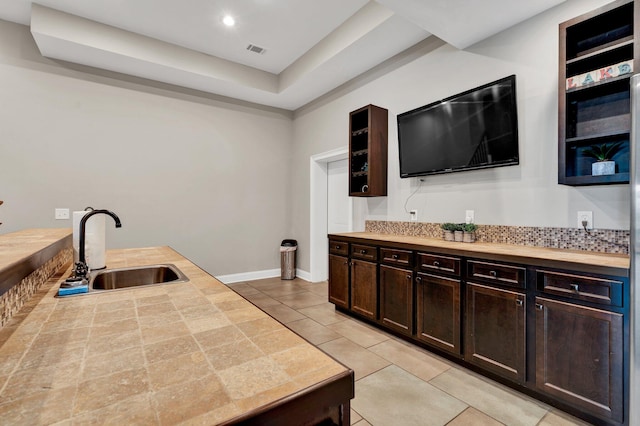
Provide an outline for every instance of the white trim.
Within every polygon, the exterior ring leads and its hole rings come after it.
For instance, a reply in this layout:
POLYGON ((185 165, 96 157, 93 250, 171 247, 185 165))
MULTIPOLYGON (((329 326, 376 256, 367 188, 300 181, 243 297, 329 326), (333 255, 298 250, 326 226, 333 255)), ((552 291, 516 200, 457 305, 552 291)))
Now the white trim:
POLYGON ((313 282, 311 279, 311 275, 308 271, 304 271, 300 269, 296 269, 296 277, 309 282, 313 282))
MULTIPOLYGON (((229 284, 246 281, 250 281, 262 279, 280 277, 281 273, 280 269, 272 269, 270 270, 257 271, 233 274, 218 276, 214 277, 225 284, 229 284)), ((310 273, 296 268, 296 278, 298 278, 311 282, 310 277, 310 273)))
POLYGON ((270 270, 256 271, 250 272, 240 273, 218 276, 214 277, 225 284, 262 279, 268 278, 279 277, 281 273, 280 269, 272 269, 270 270))
MULTIPOLYGON (((348 147, 345 147, 310 156, 310 268, 309 281, 314 282, 323 281, 328 278, 328 251, 327 228, 327 197, 328 193, 327 176, 327 163, 344 159, 348 159, 348 147)), ((349 207, 349 230, 353 230, 353 202, 350 197, 349 207)))

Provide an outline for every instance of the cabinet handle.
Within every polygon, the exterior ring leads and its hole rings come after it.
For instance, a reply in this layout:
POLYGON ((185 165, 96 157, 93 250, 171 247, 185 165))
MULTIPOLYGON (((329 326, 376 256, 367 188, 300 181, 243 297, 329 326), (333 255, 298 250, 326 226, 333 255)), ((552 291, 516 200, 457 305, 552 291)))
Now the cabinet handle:
POLYGON ((433 264, 433 266, 438 267, 439 267, 440 263, 439 261, 434 261, 433 264))
POLYGON ((536 309, 541 310, 543 310, 544 306, 542 304, 538 304, 538 303, 534 306, 536 306, 536 309))
POLYGON ((491 270, 490 272, 489 270, 489 275, 494 278, 497 278, 497 272, 493 270, 491 270))
POLYGON ((421 277, 417 277, 416 280, 419 284, 422 280, 422 278, 421 277))
POLYGON ((359 252, 364 255, 365 254, 367 253, 367 250, 364 250, 364 249, 359 252))
POLYGON ((572 289, 574 292, 579 293, 580 289, 579 291, 579 284, 571 283, 573 284, 570 284, 571 291, 572 289))
POLYGON ((336 245, 335 248, 337 250, 341 248, 341 246, 340 245, 336 245))
POLYGON ((516 299, 516 306, 520 307, 523 306, 523 300, 519 299, 516 299))
POLYGON ((392 257, 392 259, 396 260, 398 259, 398 255, 397 254, 393 254, 392 257))
POLYGON ((411 278, 411 275, 407 275, 406 278, 409 280, 411 280, 412 276, 411 278))

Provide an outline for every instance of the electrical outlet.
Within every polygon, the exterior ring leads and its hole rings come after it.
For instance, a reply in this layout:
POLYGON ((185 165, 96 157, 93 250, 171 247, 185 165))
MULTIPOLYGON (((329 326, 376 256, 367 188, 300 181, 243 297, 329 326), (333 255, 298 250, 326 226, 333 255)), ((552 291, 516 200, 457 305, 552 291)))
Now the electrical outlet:
POLYGON ((411 210, 410 213, 410 220, 415 222, 416 221, 418 220, 417 215, 418 217, 418 211, 416 210, 411 210))
POLYGON ((474 223, 475 218, 474 217, 474 210, 466 210, 465 213, 465 223, 469 224, 470 223, 474 223))
POLYGON ((577 224, 578 228, 584 228, 583 224, 583 220, 587 222, 586 228, 589 229, 593 229, 593 212, 591 211, 578 211, 577 214, 577 224))
POLYGON ((70 218, 70 212, 68 208, 56 208, 55 211, 55 219, 58 220, 66 220, 70 218))

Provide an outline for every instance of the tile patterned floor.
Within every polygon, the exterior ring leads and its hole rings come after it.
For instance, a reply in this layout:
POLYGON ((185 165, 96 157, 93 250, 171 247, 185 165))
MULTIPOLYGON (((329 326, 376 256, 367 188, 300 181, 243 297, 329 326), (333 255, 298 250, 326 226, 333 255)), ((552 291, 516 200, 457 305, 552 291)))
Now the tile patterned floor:
POLYGON ((307 340, 354 370, 355 374, 355 397, 352 401, 351 424, 359 426, 408 426, 419 425, 480 426, 509 425, 554 426, 587 425, 576 418, 481 376, 357 320, 335 311, 334 306, 327 302, 327 283, 311 283, 298 279, 288 281, 272 278, 228 285, 233 289, 307 340))

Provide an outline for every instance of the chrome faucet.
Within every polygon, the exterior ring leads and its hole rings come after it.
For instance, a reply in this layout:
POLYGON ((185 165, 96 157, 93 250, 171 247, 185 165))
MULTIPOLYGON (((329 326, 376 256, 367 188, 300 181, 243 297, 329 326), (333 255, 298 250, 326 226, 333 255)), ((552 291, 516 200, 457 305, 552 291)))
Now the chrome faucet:
POLYGON ((98 210, 91 210, 82 217, 79 228, 79 257, 74 269, 74 278, 79 279, 79 281, 86 279, 89 271, 86 261, 85 252, 85 245, 86 223, 91 216, 98 214, 105 214, 112 217, 114 219, 116 228, 122 227, 119 217, 114 213, 108 210, 102 209, 98 210))

